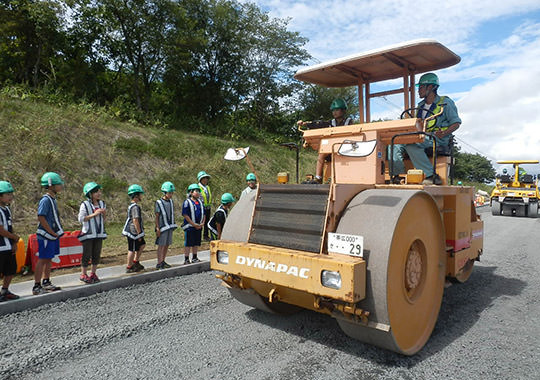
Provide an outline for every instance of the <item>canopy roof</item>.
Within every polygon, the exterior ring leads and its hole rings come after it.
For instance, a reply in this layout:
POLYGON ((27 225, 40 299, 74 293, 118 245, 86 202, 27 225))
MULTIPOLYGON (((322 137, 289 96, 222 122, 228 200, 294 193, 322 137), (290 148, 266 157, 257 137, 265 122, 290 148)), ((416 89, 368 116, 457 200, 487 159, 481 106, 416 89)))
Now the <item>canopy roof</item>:
POLYGON ((406 42, 367 52, 352 55, 298 70, 294 77, 295 79, 328 87, 339 87, 356 86, 360 83, 375 82, 404 77, 402 76, 437 70, 452 66, 460 62, 460 57, 437 41, 429 39, 420 39, 406 42))

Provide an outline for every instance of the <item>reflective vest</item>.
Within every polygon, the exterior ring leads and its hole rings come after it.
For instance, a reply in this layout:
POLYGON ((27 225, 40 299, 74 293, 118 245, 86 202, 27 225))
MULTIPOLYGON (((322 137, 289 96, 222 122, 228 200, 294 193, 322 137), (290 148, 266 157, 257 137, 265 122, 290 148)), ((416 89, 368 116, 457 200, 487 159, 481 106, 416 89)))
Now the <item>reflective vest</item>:
MULTIPOLYGON (((193 222, 197 224, 200 224, 204 217, 204 208, 201 202, 199 202, 201 205, 201 216, 199 220, 196 220, 195 209, 196 206, 194 201, 189 198, 185 201, 189 203, 188 204, 190 209, 190 217, 193 222)), ((182 226, 183 231, 189 229, 187 228, 193 227, 192 225, 185 220, 182 226)))
POLYGON ((156 203, 160 209, 159 218, 159 227, 160 233, 171 229, 176 229, 177 227, 174 220, 174 204, 172 200, 166 200, 160 199, 156 201, 156 203), (164 202, 170 202, 170 215, 167 214, 164 202))
POLYGON ((348 117, 344 120, 343 124, 338 125, 336 119, 332 119, 331 124, 332 127, 340 126, 344 126, 352 124, 352 120, 351 117, 348 117))
MULTIPOLYGON (((436 127, 437 122, 437 118, 436 118, 429 120, 426 124, 426 131, 428 132, 432 132, 436 130, 438 130, 443 131, 448 129, 448 126, 442 127, 436 127)), ((441 107, 444 103, 446 96, 440 96, 439 101, 436 103, 432 104, 429 110, 430 111, 434 113, 432 114, 437 114, 441 111, 441 107)), ((426 112, 426 117, 422 118, 425 119, 429 117, 433 115, 428 112, 426 112)), ((423 108, 418 111, 419 112, 423 112, 423 108)))
POLYGON ((228 215, 227 210, 226 210, 220 205, 212 217, 207 224, 209 229, 210 229, 217 237, 219 234, 217 230, 216 222, 214 221, 215 215, 219 212, 224 214, 225 221, 228 215))
POLYGON ((145 236, 143 225, 142 215, 140 207, 135 203, 134 202, 129 205, 127 213, 127 219, 122 232, 123 235, 128 237, 134 240, 136 240, 144 236, 145 236), (140 219, 139 217, 140 223, 141 233, 137 235, 135 235, 131 232, 129 227, 133 222, 131 216, 131 211, 133 207, 137 207, 139 210, 140 219))
POLYGON ((54 223, 52 226, 48 226, 58 235, 55 237, 48 233, 40 223, 37 229, 36 234, 46 239, 51 240, 55 240, 62 236, 64 233, 63 229, 60 223, 56 201, 48 194, 45 194, 42 199, 45 198, 51 203, 51 207, 53 214, 54 223))
POLYGON ((205 207, 207 207, 211 206, 212 197, 210 187, 209 185, 205 186, 200 183, 198 184, 201 190, 201 195, 203 199, 203 203, 205 207))
MULTIPOLYGON (((5 208, 0 207, 0 224, 7 232, 12 232, 12 226, 11 213, 9 207, 6 206, 5 208)), ((9 238, 0 235, 0 252, 11 252, 13 247, 12 242, 9 238)))
MULTIPOLYGON (((83 216, 82 224, 83 223, 82 233, 80 234, 78 238, 80 242, 90 239, 106 239, 107 235, 105 231, 103 214, 100 214, 95 217, 91 218, 87 221, 84 221, 84 216, 90 216, 93 212, 93 207, 92 203, 88 200, 81 202, 81 207, 85 206, 84 207, 87 214, 83 216)), ((105 203, 101 200, 98 201, 99 208, 106 209, 105 203)))

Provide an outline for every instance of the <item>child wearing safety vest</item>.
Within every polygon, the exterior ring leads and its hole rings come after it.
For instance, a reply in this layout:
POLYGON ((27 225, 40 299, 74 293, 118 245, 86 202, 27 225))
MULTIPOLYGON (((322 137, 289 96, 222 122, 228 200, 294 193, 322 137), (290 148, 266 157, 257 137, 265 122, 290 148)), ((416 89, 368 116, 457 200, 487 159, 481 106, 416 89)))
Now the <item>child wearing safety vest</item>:
POLYGON ((139 184, 134 184, 128 187, 128 194, 132 200, 127 211, 127 218, 123 229, 122 234, 127 237, 128 245, 128 251, 126 273, 131 273, 140 271, 144 269, 144 267, 139 261, 146 244, 144 237, 145 235, 142 214, 140 206, 138 204, 142 199, 142 194, 145 194, 143 189, 139 184))
POLYGON ((175 191, 175 187, 173 183, 167 181, 162 184, 161 189, 163 196, 155 202, 155 225, 157 252, 157 262, 156 269, 162 269, 169 268, 172 266, 165 261, 168 249, 172 242, 173 231, 177 228, 174 218, 174 203, 172 199, 175 191))
POLYGON ((106 205, 101 199, 101 186, 95 182, 89 182, 84 185, 83 192, 87 199, 81 203, 78 218, 79 221, 82 225, 81 233, 78 238, 83 247, 80 281, 90 284, 100 282, 96 272, 100 259, 103 240, 107 238, 104 225, 106 212, 106 205), (87 274, 88 267, 91 262, 91 275, 87 274))
MULTIPOLYGON (((204 171, 200 171, 197 176, 198 181, 199 181, 198 185, 200 189, 200 195, 199 199, 200 199, 203 205, 204 209, 204 214, 209 216, 210 214, 211 216, 212 195, 209 183, 211 176, 204 171)), ((203 236, 205 240, 209 240, 209 228, 205 225, 203 227, 203 236)))
POLYGON ((190 264, 189 253, 192 252, 192 258, 191 262, 194 263, 201 261, 197 258, 197 252, 198 248, 201 244, 201 234, 205 221, 204 207, 202 203, 199 199, 200 195, 200 189, 198 184, 191 184, 188 188, 188 197, 184 202, 182 208, 182 213, 184 220, 182 227, 185 233, 184 252, 185 259, 184 264, 190 264))
POLYGON ((222 231, 228 215, 228 213, 236 200, 230 193, 224 193, 221 198, 221 204, 216 211, 208 223, 212 240, 221 239, 222 231))
POLYGON ((13 277, 16 273, 17 268, 16 255, 17 243, 19 240, 19 236, 15 234, 13 230, 11 212, 9 206, 13 198, 13 194, 14 190, 10 182, 4 181, 0 181, 0 272, 3 276, 3 282, 0 294, 0 302, 21 298, 9 291, 9 286, 13 277))
POLYGON ((60 290, 60 287, 53 285, 50 278, 52 259, 60 253, 60 238, 64 233, 59 216, 56 198, 57 194, 63 189, 64 182, 58 174, 53 172, 47 172, 41 178, 40 182, 42 187, 46 189, 46 192, 41 199, 38 206, 38 227, 36 232, 38 245, 38 260, 35 267, 34 277, 35 283, 32 290, 33 295, 60 290))

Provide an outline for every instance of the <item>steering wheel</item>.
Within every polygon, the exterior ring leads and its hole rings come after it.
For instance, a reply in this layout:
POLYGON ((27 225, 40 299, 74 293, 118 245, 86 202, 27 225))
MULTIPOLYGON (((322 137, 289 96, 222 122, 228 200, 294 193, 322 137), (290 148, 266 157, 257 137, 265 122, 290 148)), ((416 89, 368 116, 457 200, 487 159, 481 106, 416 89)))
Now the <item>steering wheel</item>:
POLYGON ((418 113, 418 111, 427 111, 430 117, 435 115, 434 112, 431 111, 427 109, 418 107, 411 107, 413 108, 409 108, 403 111, 400 116, 400 119, 403 119, 406 113, 410 118, 414 118, 413 113, 412 115, 411 111, 417 111, 414 113, 418 113))

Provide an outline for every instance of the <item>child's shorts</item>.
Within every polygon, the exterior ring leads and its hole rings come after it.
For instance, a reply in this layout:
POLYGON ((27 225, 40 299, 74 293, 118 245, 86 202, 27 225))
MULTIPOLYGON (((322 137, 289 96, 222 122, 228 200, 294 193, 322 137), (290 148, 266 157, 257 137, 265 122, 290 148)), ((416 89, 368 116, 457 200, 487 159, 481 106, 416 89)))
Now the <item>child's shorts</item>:
POLYGON ((156 245, 161 246, 168 246, 172 244, 173 229, 170 229, 165 231, 161 232, 160 236, 156 239, 156 245))
POLYGON ((185 237, 184 246, 187 247, 201 246, 201 241, 202 229, 188 228, 190 229, 185 230, 185 237))
POLYGON ((139 250, 142 246, 146 244, 144 237, 139 240, 132 239, 128 237, 127 239, 128 241, 128 251, 135 252, 139 250))
POLYGON ((43 240, 38 239, 38 257, 41 259, 51 259, 60 253, 60 239, 52 240, 43 239, 43 240))
POLYGON ((0 253, 0 273, 1 273, 5 276, 11 276, 15 274, 16 274, 17 265, 16 260, 16 256, 10 251, 11 252, 6 252, 0 253))

